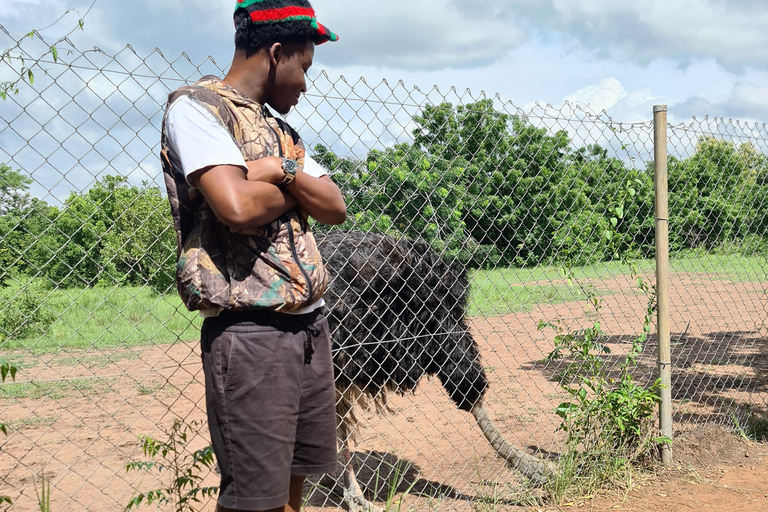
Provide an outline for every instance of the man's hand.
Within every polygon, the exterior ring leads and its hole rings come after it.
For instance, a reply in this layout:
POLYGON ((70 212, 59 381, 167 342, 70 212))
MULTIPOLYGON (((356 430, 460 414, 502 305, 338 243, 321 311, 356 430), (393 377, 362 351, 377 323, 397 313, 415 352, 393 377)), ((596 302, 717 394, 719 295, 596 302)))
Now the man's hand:
POLYGON ((329 225, 342 224, 346 218, 346 206, 340 191, 327 175, 317 178, 300 171, 296 173, 296 177, 287 187, 278 187, 284 177, 281 158, 270 156, 247 162, 247 175, 241 167, 227 165, 215 166, 197 171, 191 177, 192 182, 201 192, 219 220, 234 231, 250 232, 254 229, 270 223, 295 206, 300 206, 303 214, 311 216, 318 221, 329 225))
MULTIPOLYGON (((332 225, 343 223, 346 218, 346 207, 342 196, 338 188, 327 175, 317 178, 297 170, 296 178, 287 186, 281 188, 297 200, 304 216, 310 215, 319 222, 332 225)), ((270 156, 247 162, 248 172, 246 177, 248 181, 257 181, 279 185, 283 180, 285 174, 282 167, 282 158, 270 156)))
POLYGON ((278 185, 284 180, 284 172, 282 166, 282 161, 279 157, 269 156, 246 162, 248 169, 246 176, 247 181, 258 181, 278 185))

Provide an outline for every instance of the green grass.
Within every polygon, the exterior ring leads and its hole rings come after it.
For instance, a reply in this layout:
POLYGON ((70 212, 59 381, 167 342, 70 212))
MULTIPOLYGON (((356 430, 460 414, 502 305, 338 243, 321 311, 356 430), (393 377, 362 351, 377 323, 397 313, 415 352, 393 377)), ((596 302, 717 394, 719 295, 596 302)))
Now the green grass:
MULTIPOLYGON (((546 303, 558 303, 586 298, 584 294, 576 287, 564 285, 539 284, 535 283, 529 285, 515 284, 507 284, 503 281, 496 281, 494 275, 482 274, 474 275, 469 301, 468 316, 497 316, 505 314, 532 310, 537 304, 546 303)), ((491 273, 504 272, 498 270, 491 273)))
MULTIPOLYGON (((557 266, 542 266, 533 268, 504 268, 489 270, 476 270, 470 276, 472 282, 468 316, 493 316, 528 311, 541 304, 556 304, 569 301, 583 300, 587 298, 583 291, 568 279, 562 268, 557 266)), ((628 265, 612 262, 605 262, 588 266, 572 268, 571 273, 577 280, 602 279, 631 274, 631 270, 628 265)), ((650 260, 643 260, 636 263, 640 272, 653 272, 654 262, 650 260)), ((595 290, 595 295, 603 295, 610 292, 603 290, 595 290)))
POLYGON ((64 357, 57 357, 52 363, 61 366, 84 366, 88 368, 101 368, 120 361, 136 359, 136 353, 127 350, 126 352, 114 352, 107 355, 85 356, 79 356, 72 355, 64 357))
MULTIPOLYGON (((0 339, 0 350, 11 358, 19 355, 8 352, 21 351, 35 355, 65 351, 75 352, 59 362, 64 365, 84 362, 82 351, 168 343, 198 339, 202 320, 196 312, 188 312, 176 294, 160 295, 145 287, 95 287, 97 288, 44 291, 42 307, 54 322, 38 333, 19 339, 0 339)), ((471 283, 468 316, 496 316, 530 310, 539 305, 587 299, 582 290, 568 281, 559 266, 542 266, 533 268, 506 268, 473 271, 470 275, 471 283)), ((715 253, 690 252, 673 254, 671 261, 671 274, 687 272, 703 280, 729 280, 733 282, 767 282, 768 262, 765 257, 715 253)), ((571 274, 583 284, 632 274, 629 266, 614 262, 607 262, 571 269, 571 274)), ((87 364, 97 366, 112 362, 119 356, 98 354, 87 364)), ((640 260, 635 264, 640 273, 653 273, 655 265, 654 260, 640 260)), ((5 297, 14 297, 13 287, 4 290, 5 297)), ((611 293, 597 288, 595 295, 611 293)))
POLYGON ((676 253, 670 256, 670 273, 691 273, 704 280, 710 280, 725 281, 734 283, 757 282, 763 282, 768 281, 768 258, 761 256, 746 256, 736 253, 719 252, 715 253, 706 253, 699 251, 686 251, 676 253))
POLYGON ((83 350, 169 343, 179 340, 189 340, 198 339, 201 319, 196 312, 188 312, 176 295, 159 295, 146 287, 95 287, 97 288, 57 290, 53 291, 45 298, 43 307, 50 308, 56 319, 43 334, 18 340, 8 339, 0 344, 0 351, 26 350, 36 354, 57 352, 61 350, 83 350))
POLYGON ((27 428, 49 427, 55 424, 59 417, 50 415, 41 417, 33 416, 10 421, 6 423, 7 427, 12 430, 19 430, 27 428))
MULTIPOLYGON (((527 311, 540 304, 554 304, 587 298, 583 292, 568 280, 561 266, 542 266, 531 268, 507 268, 474 271, 471 275, 472 284, 468 316, 492 316, 527 311)), ((704 253, 699 251, 676 252, 670 256, 670 272, 672 276, 676 274, 694 274, 703 281, 714 280, 736 283, 768 281, 768 258, 761 256, 746 256, 735 253, 704 253)), ((583 283, 598 279, 603 280, 632 274, 632 270, 628 265, 617 262, 601 262, 597 264, 571 268, 572 276, 583 283)), ((647 259, 635 261, 635 270, 642 274, 653 274, 655 270, 655 259, 647 259)), ((596 290, 597 295, 611 293, 604 290, 596 290)))
POLYGON ((115 378, 95 378, 91 379, 76 379, 57 381, 6 383, 0 385, 0 399, 38 399, 42 398, 59 399, 83 394, 87 396, 98 396, 108 391, 115 378))

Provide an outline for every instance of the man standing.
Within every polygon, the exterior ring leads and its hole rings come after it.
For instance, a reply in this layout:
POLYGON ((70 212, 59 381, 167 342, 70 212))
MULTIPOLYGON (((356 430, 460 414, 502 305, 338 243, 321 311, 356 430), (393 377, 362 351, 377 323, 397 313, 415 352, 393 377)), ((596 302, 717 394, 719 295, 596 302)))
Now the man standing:
POLYGON ((307 221, 308 215, 325 224, 341 224, 347 216, 342 194, 323 169, 307 155, 301 138, 287 123, 272 116, 268 107, 286 115, 306 90, 305 75, 312 63, 315 46, 339 38, 317 21, 310 3, 304 0, 240 0, 235 8, 235 56, 224 80, 209 76, 171 93, 163 124, 161 157, 178 240, 177 288, 186 306, 204 315, 201 343, 209 427, 221 477, 217 510, 299 511, 305 475, 337 470, 333 373, 328 325, 321 310, 328 277, 307 221))

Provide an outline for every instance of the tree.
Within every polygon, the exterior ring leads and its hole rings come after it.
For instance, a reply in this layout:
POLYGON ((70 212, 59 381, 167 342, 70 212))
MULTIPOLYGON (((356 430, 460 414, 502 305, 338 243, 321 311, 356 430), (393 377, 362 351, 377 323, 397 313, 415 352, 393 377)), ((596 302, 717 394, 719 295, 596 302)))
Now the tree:
MULTIPOLYGON (((710 250, 724 241, 743 237, 749 232, 750 226, 755 225, 752 220, 754 215, 765 216, 744 205, 740 200, 745 198, 744 192, 750 182, 755 183, 765 158, 758 156, 749 142, 737 147, 734 143, 707 137, 700 140, 693 155, 685 160, 669 158, 669 177, 670 211, 676 213, 670 217, 670 243, 673 248, 703 247, 710 250)), ((760 204, 756 197, 749 204, 760 204)))
POLYGON ((140 187, 130 185, 125 177, 104 176, 84 194, 72 193, 65 203, 65 207, 55 222, 55 227, 61 235, 61 246, 56 256, 46 268, 49 278, 59 286, 92 286, 96 284, 149 284, 163 293, 175 282, 170 262, 174 259, 175 236, 170 220, 170 206, 159 190, 145 183, 140 187))

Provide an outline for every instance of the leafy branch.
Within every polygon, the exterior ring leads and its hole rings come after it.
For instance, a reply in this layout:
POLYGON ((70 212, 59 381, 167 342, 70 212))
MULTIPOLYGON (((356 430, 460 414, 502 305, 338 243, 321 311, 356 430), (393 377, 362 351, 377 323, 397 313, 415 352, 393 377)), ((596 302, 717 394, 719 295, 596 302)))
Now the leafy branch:
MULTIPOLYGON (((40 32, 58 24, 72 9, 64 12, 59 18, 49 25, 40 29, 33 30, 23 36, 10 48, 3 50, 0 56, 0 61, 5 63, 12 68, 19 65, 18 76, 15 80, 0 82, 0 98, 5 101, 9 95, 18 95, 21 85, 25 82, 33 87, 35 79, 33 68, 38 67, 40 62, 49 54, 53 59, 54 63, 58 62, 59 53, 56 43, 50 45, 48 50, 42 54, 39 58, 31 59, 28 54, 25 59, 25 52, 20 48, 27 39, 32 40, 37 34, 41 41, 40 32)), ((84 30, 84 19, 95 3, 94 0, 85 15, 79 17, 76 25, 69 33, 59 40, 60 41, 70 35, 74 30, 84 30)))

